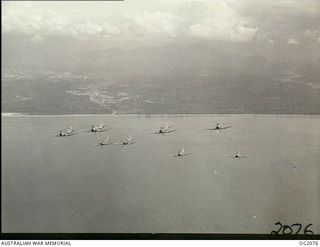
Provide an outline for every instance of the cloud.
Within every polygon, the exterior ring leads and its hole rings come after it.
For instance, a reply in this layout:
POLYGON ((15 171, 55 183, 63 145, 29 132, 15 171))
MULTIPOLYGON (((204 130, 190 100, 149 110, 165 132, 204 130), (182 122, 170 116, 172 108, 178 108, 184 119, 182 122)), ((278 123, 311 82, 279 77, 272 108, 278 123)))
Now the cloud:
POLYGON ((81 19, 73 21, 65 15, 56 13, 52 10, 35 7, 31 4, 23 5, 19 5, 11 9, 9 7, 3 16, 3 32, 10 32, 26 34, 32 36, 32 40, 40 42, 40 35, 43 38, 50 35, 70 35, 77 38, 109 37, 120 36, 126 37, 155 38, 174 38, 180 36, 190 36, 195 38, 221 40, 242 41, 251 41, 257 30, 257 27, 251 27, 245 19, 236 14, 232 8, 223 2, 215 1, 213 3, 197 4, 192 6, 199 7, 199 11, 195 9, 187 10, 192 12, 200 12, 199 18, 192 20, 189 15, 184 15, 178 12, 177 13, 154 11, 134 11, 120 15, 121 22, 85 20, 81 19), (207 8, 202 8, 203 4, 207 8))
MULTIPOLYGON (((91 15, 75 14, 71 15, 69 11, 58 11, 52 6, 58 6, 58 3, 41 5, 36 2, 15 2, 3 4, 4 9, 2 15, 2 33, 13 33, 29 35, 33 41, 39 42, 49 36, 56 35, 70 36, 80 39, 105 38, 109 40, 126 39, 145 40, 152 39, 157 40, 183 38, 245 42, 255 41, 259 42, 296 43, 288 40, 294 38, 302 43, 306 41, 318 42, 319 38, 318 24, 319 16, 317 9, 317 0, 296 1, 292 0, 279 0, 275 1, 265 0, 256 1, 212 0, 213 1, 177 2, 173 5, 163 3, 160 11, 150 4, 127 3, 126 8, 117 5, 118 14, 110 16, 112 11, 108 9, 109 15, 101 15, 98 19, 91 15)), ((59 6, 66 6, 70 9, 71 4, 62 2, 59 6)), ((104 9, 110 5, 101 5, 104 9)), ((73 6, 77 11, 77 5, 73 6)))
POLYGON ((73 26, 68 27, 69 32, 74 36, 83 37, 95 37, 100 36, 103 30, 103 26, 99 24, 88 20, 84 23, 76 24, 71 25, 73 26))
POLYGON ((6 9, 4 15, 2 15, 2 32, 9 32, 13 33, 24 34, 32 36, 32 41, 40 42, 43 38, 40 38, 40 35, 54 35, 66 33, 67 28, 70 22, 66 16, 59 14, 47 9, 38 9, 32 8, 32 4, 28 2, 20 5, 19 4, 20 8, 6 9))
POLYGON ((199 23, 194 24, 190 26, 190 34, 196 36, 216 40, 243 41, 248 41, 252 40, 254 36, 258 29, 257 27, 250 26, 249 20, 242 16, 238 15, 234 9, 229 5, 225 2, 221 1, 214 1, 205 8, 204 17, 199 23))
POLYGON ((319 0, 306 0, 302 1, 294 0, 278 0, 276 1, 264 0, 258 1, 245 1, 245 4, 237 4, 237 11, 241 16, 245 16, 249 19, 251 24, 260 28, 256 34, 258 40, 264 40, 268 41, 270 39, 286 43, 291 37, 295 37, 302 41, 306 30, 309 29, 316 29, 319 25, 319 0))
POLYGON ((35 35, 30 38, 30 40, 31 42, 36 43, 41 43, 44 39, 41 35, 37 34, 35 35))
POLYGON ((289 38, 287 43, 291 45, 295 45, 299 44, 299 41, 295 40, 297 39, 289 38))
POLYGON ((40 41, 40 36, 42 36, 42 41, 44 36, 55 35, 70 35, 74 37, 83 39, 97 37, 109 37, 122 35, 127 36, 176 36, 181 19, 173 14, 162 12, 156 12, 152 13, 148 12, 138 12, 123 14, 121 23, 114 23, 105 21, 81 20, 75 20, 71 21, 66 15, 58 14, 48 9, 34 8, 30 4, 26 5, 19 4, 16 8, 6 8, 5 14, 2 17, 3 26, 2 31, 4 33, 14 33, 30 35, 33 41, 40 41))
POLYGON ((197 24, 190 26, 190 31, 191 35, 196 36, 203 38, 215 40, 230 41, 251 41, 253 38, 257 30, 257 28, 253 28, 247 27, 241 24, 242 23, 238 24, 226 28, 222 26, 216 25, 215 26, 213 22, 209 24, 205 23, 197 24))
POLYGON ((119 28, 113 25, 107 24, 109 23, 104 23, 103 25, 101 34, 104 36, 117 36, 121 34, 122 32, 119 28))
POLYGON ((158 36, 162 35, 167 36, 173 36, 171 37, 177 36, 180 26, 184 21, 179 17, 167 12, 156 12, 152 13, 148 12, 144 12, 140 13, 136 12, 137 13, 128 14, 124 15, 127 22, 125 26, 125 32, 135 35, 154 35, 158 36))

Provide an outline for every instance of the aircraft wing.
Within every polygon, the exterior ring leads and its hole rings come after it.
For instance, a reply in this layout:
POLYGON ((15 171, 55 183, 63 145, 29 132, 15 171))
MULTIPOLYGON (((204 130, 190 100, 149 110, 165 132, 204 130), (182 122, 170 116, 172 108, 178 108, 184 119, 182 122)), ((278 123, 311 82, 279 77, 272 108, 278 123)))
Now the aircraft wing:
POLYGON ((158 131, 150 133, 151 134, 163 134, 165 133, 160 133, 159 129, 158 131))
POLYGON ((81 132, 93 132, 90 130, 84 130, 81 132))
POLYGON ((56 134, 58 135, 53 135, 53 137, 66 137, 78 134, 78 133, 75 132, 73 133, 62 135, 56 134))
POLYGON ((223 127, 220 127, 220 129, 227 129, 232 127, 234 126, 227 126, 223 127))
POLYGON ((66 136, 70 136, 78 134, 77 132, 71 132, 73 133, 66 134, 66 136))
POLYGON ((173 157, 177 157, 177 154, 168 154, 168 156, 173 157))
POLYGON ((102 132, 110 130, 112 128, 107 128, 109 129, 102 129, 95 131, 98 132, 102 132))
POLYGON ((116 144, 115 143, 109 142, 107 143, 106 143, 102 145, 99 143, 92 144, 92 145, 97 146, 102 146, 100 147, 107 146, 112 144, 116 144))
POLYGON ((110 141, 103 144, 105 145, 102 146, 106 146, 109 145, 114 144, 114 143, 110 141))
POLYGON ((180 155, 182 156, 187 156, 193 154, 191 153, 187 153, 185 154, 180 155))
POLYGON ((188 153, 179 155, 178 154, 170 155, 168 156, 175 157, 182 157, 187 156, 193 154, 191 153, 188 153))
POLYGON ((164 133, 168 133, 166 134, 171 133, 177 131, 177 129, 173 129, 175 130, 169 130, 164 133))

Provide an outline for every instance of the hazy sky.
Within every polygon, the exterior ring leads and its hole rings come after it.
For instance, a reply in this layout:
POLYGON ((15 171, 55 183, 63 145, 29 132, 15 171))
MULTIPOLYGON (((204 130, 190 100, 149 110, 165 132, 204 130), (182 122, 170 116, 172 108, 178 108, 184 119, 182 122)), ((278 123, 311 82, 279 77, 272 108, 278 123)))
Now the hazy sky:
POLYGON ((314 0, 258 0, 242 0, 196 1, 138 1, 128 0, 123 2, 92 1, 70 2, 59 1, 31 2, 2 2, 2 34, 21 34, 29 36, 31 41, 37 43, 54 36, 72 37, 78 39, 104 39, 110 41, 120 41, 149 42, 160 43, 165 41, 196 40, 213 40, 239 42, 264 42, 270 44, 281 43, 289 46, 313 43, 320 43, 319 20, 320 6, 320 1, 314 0))

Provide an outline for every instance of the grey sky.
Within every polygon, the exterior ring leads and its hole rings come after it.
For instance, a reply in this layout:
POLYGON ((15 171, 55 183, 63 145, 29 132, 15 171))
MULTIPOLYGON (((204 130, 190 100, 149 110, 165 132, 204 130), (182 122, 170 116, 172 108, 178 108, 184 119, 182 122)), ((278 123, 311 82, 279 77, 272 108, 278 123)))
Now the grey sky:
POLYGON ((313 43, 320 43, 319 20, 320 2, 315 0, 297 1, 299 0, 272 1, 268 0, 254 1, 219 0, 219 1, 152 1, 96 2, 88 1, 76 2, 72 1, 68 2, 51 1, 41 2, 8 2, 2 3, 2 34, 10 33, 28 35, 32 42, 39 43, 52 36, 64 36, 79 39, 104 39, 108 41, 131 41, 140 42, 151 41, 157 44, 167 40, 178 41, 182 39, 203 40, 214 40, 238 42, 265 42, 272 45, 276 42, 288 45, 295 45, 313 43))

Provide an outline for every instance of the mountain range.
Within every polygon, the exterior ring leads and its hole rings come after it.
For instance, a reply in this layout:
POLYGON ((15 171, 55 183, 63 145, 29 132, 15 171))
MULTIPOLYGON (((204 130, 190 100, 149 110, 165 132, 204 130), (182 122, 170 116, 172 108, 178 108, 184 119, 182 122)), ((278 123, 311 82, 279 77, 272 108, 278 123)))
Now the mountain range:
POLYGON ((234 46, 230 44, 212 43, 186 43, 155 46, 148 45, 126 49, 122 47, 105 49, 97 47, 83 49, 71 40, 60 42, 52 40, 48 43, 34 44, 20 38, 13 42, 11 37, 3 40, 2 53, 2 111, 36 114, 122 113, 160 114, 201 113, 295 114, 319 114, 319 93, 320 87, 319 67, 316 54, 303 54, 300 50, 292 48, 267 50, 245 45, 234 46))

